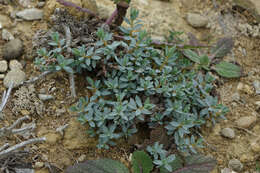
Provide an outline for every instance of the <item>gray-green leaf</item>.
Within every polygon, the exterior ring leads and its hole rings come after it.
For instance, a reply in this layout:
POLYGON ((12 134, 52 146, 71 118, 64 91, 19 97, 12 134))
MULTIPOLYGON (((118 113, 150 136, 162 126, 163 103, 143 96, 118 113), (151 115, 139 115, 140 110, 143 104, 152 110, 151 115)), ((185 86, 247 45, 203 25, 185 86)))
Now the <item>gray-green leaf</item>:
POLYGON ((66 169, 65 173, 129 173, 129 171, 125 166, 125 165, 118 161, 110 159, 102 159, 98 160, 90 160, 83 163, 79 163, 66 169))
POLYGON ((227 38, 222 38, 217 42, 215 47, 213 47, 212 51, 211 49, 211 53, 212 53, 214 57, 220 58, 223 57, 229 53, 232 49, 234 45, 233 39, 230 37, 225 37, 227 38))
POLYGON ((183 51, 183 54, 192 61, 196 63, 200 64, 200 56, 195 52, 189 49, 187 49, 183 51))
POLYGON ((132 158, 133 172, 136 173, 150 173, 151 170, 152 172, 153 166, 152 160, 146 152, 142 151, 135 151, 133 154, 132 158))
POLYGON ((227 62, 223 61, 221 62, 214 67, 214 68, 219 75, 223 77, 230 78, 236 78, 241 76, 242 71, 241 67, 238 66, 234 64, 227 62))

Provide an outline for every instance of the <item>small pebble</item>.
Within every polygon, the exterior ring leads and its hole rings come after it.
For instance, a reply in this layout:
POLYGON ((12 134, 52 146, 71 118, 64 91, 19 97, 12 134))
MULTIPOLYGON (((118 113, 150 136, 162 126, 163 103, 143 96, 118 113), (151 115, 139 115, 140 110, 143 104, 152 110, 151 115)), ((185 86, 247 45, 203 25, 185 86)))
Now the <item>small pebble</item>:
POLYGON ((228 167, 233 170, 239 172, 243 169, 243 164, 237 159, 231 159, 228 164, 228 167))
POLYGON ((2 39, 8 41, 15 39, 14 38, 14 37, 8 30, 4 29, 2 31, 2 39))
POLYGON ((42 162, 36 162, 34 166, 37 170, 38 169, 44 167, 44 163, 42 162))
POLYGON ((233 170, 229 168, 225 168, 221 170, 221 173, 237 173, 233 171, 231 171, 233 170))
POLYGON ((29 114, 31 113, 27 110, 22 110, 20 111, 23 116, 31 115, 29 114))
POLYGON ((22 65, 19 61, 15 60, 11 60, 9 63, 9 68, 12 70, 22 70, 23 66, 22 65))
POLYGON ((254 151, 255 153, 259 153, 260 151, 260 145, 259 141, 255 141, 251 142, 250 146, 253 152, 254 151))
POLYGON ((235 138, 235 133, 233 129, 229 128, 225 128, 221 130, 221 135, 228 138, 232 139, 235 138))
POLYGON ((45 2, 39 2, 37 5, 38 8, 43 8, 45 4, 45 2))
POLYGON ((78 158, 78 161, 81 162, 85 161, 87 156, 84 154, 82 155, 78 158))
POLYGON ((240 99, 240 94, 237 92, 235 93, 230 97, 232 97, 232 101, 239 101, 240 99))
POLYGON ((253 85, 255 89, 256 94, 260 94, 260 81, 255 81, 254 80, 253 85))
POLYGON ((0 72, 6 72, 8 68, 7 61, 5 60, 1 60, 0 63, 0 72))
POLYGON ((61 116, 62 114, 66 113, 66 109, 64 108, 60 108, 62 109, 56 109, 56 114, 57 116, 61 116))
POLYGON ((237 86, 237 90, 240 91, 242 91, 244 84, 240 82, 239 82, 237 86))
POLYGON ((257 112, 260 108, 260 101, 256 101, 255 103, 256 107, 257 112))
POLYGON ((4 79, 5 75, 4 74, 0 74, 0 79, 4 79))
POLYGON ((200 27, 206 27, 208 23, 208 19, 206 17, 199 14, 193 13, 188 13, 186 18, 188 23, 193 27, 197 28, 200 27))
POLYGON ((45 101, 50 100, 55 98, 51 95, 42 94, 38 94, 40 100, 45 101))
POLYGON ((254 116, 247 116, 239 118, 236 122, 237 126, 244 128, 249 128, 252 124, 256 122, 257 118, 254 116))

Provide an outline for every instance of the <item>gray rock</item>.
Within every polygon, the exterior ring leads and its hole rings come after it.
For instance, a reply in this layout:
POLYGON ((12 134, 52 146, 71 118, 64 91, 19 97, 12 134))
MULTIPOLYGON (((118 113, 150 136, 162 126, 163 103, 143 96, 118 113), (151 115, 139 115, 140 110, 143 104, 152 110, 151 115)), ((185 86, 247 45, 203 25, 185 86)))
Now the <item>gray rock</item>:
POLYGON ((39 2, 37 5, 38 8, 43 8, 45 4, 45 2, 39 2))
POLYGON ((2 39, 8 41, 15 39, 14 38, 14 37, 8 30, 4 29, 2 31, 2 39))
POLYGON ((221 173, 238 173, 229 168, 225 168, 221 170, 221 173))
POLYGON ((60 108, 62 109, 56 109, 56 114, 57 116, 61 116, 62 114, 66 113, 66 109, 64 108, 60 108))
POLYGON ((42 168, 43 166, 44 168, 44 162, 36 162, 35 164, 35 168, 38 169, 42 168))
POLYGON ((7 43, 3 46, 3 57, 8 60, 19 58, 22 55, 23 51, 23 44, 21 40, 19 39, 16 39, 12 40, 7 43))
POLYGON ((205 17, 199 14, 193 13, 188 13, 186 18, 188 23, 193 27, 197 28, 200 27, 206 27, 208 23, 208 19, 205 17))
POLYGON ((23 6, 24 7, 30 7, 31 4, 31 0, 19 0, 19 4, 23 6))
POLYGON ((0 74, 0 79, 4 79, 5 75, 4 74, 0 74))
POLYGON ((43 18, 43 10, 38 9, 34 8, 30 8, 32 9, 27 9, 20 11, 16 13, 16 16, 21 18, 25 20, 31 21, 32 20, 39 20, 43 18))
POLYGON ((236 122, 237 126, 244 128, 248 128, 253 124, 256 122, 257 118, 254 116, 247 116, 239 118, 236 122))
POLYGON ((22 70, 23 66, 22 65, 19 61, 15 60, 11 60, 9 63, 9 68, 12 70, 22 70))
POLYGON ((228 138, 232 139, 235 138, 235 133, 233 129, 229 128, 225 128, 221 130, 221 135, 228 138))
POLYGON ((239 172, 243 169, 243 164, 237 159, 231 159, 228 164, 228 167, 233 170, 239 172))
POLYGON ((240 94, 237 92, 235 93, 230 97, 232 97, 232 101, 239 101, 240 99, 240 94))
POLYGON ((259 153, 260 151, 260 144, 258 140, 253 140, 255 141, 251 141, 250 144, 251 150, 256 153, 259 153))
POLYGON ((6 72, 8 68, 7 61, 5 60, 1 60, 0 63, 0 72, 6 72))
POLYGON ((13 81, 13 88, 17 87, 18 86, 23 82, 24 82, 26 78, 26 74, 23 71, 19 70, 12 70, 8 72, 4 79, 4 85, 7 89, 11 84, 13 81))
POLYGON ((50 100, 55 98, 51 95, 42 94, 38 94, 40 100, 45 101, 50 100))
POLYGON ((256 94, 260 94, 260 81, 257 81, 257 80, 253 82, 253 85, 255 89, 256 94))
POLYGON ((260 108, 260 101, 256 101, 255 104, 256 108, 255 106, 255 110, 257 110, 257 112, 260 108))
POLYGON ((225 168, 221 170, 221 173, 234 173, 236 172, 232 171, 233 170, 229 168, 225 168))

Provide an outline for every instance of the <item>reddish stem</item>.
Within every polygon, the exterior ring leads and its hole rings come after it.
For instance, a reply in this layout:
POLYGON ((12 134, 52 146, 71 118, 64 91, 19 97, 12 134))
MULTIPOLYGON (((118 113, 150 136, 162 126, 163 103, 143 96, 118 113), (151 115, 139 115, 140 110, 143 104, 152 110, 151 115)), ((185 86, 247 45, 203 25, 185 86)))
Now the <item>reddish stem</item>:
POLYGON ((117 8, 116 8, 110 17, 106 20, 105 24, 110 25, 111 25, 113 21, 116 17, 118 14, 117 8))
POLYGON ((127 9, 129 8, 129 4, 125 2, 119 2, 117 5, 117 15, 115 21, 115 25, 119 26, 123 23, 124 19, 125 15, 126 17, 127 9))
POLYGON ((78 10, 89 14, 90 15, 95 17, 100 20, 97 14, 86 8, 83 8, 71 2, 69 2, 65 0, 56 0, 56 1, 65 6, 72 7, 76 8, 78 10))

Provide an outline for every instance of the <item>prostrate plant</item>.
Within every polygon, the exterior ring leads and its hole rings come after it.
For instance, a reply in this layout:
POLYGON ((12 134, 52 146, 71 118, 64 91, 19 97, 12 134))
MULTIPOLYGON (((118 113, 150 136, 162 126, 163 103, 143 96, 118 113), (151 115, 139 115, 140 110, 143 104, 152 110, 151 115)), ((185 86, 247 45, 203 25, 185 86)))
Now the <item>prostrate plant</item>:
POLYGON ((172 155, 167 156, 167 151, 163 149, 163 144, 159 144, 157 141, 152 147, 150 146, 147 147, 147 151, 153 156, 153 163, 158 167, 156 168, 161 168, 163 167, 170 172, 172 172, 173 169, 171 165, 170 165, 175 159, 175 155, 171 154, 172 155))
POLYGON ((153 165, 152 160, 148 154, 146 152, 142 151, 135 151, 133 154, 131 159, 133 171, 135 173, 141 173, 139 172, 146 173, 150 173, 153 169, 153 165))
MULTIPOLYGON (((169 172, 165 167, 160 167, 160 173, 210 173, 214 168, 217 162, 212 157, 199 155, 193 155, 182 158, 177 156, 173 160, 173 156, 169 156, 167 161, 167 167, 171 167, 169 172)), ((118 161, 107 159, 100 159, 98 160, 89 160, 82 163, 78 163, 66 169, 65 173, 77 173, 81 172, 88 173, 92 172, 99 173, 126 173, 131 172, 125 167, 126 166, 118 161)), ((134 151, 132 158, 132 167, 133 173, 149 173, 153 171, 153 167, 152 160, 146 152, 142 151, 134 151)))
MULTIPOLYGON (((101 28, 97 32, 98 41, 92 46, 74 48, 71 55, 67 55, 66 48, 63 40, 58 40, 58 34, 54 32, 52 45, 53 49, 48 51, 44 49, 38 51, 39 56, 35 62, 42 70, 48 70, 52 71, 63 70, 70 73, 80 73, 83 71, 89 71, 89 75, 86 77, 88 84, 87 88, 92 95, 80 98, 77 104, 71 107, 71 110, 78 113, 80 122, 89 124, 89 133, 93 136, 97 136, 99 140, 98 148, 109 148, 110 145, 116 145, 115 141, 119 138, 127 138, 138 131, 137 126, 138 123, 147 123, 151 128, 155 128, 158 124, 164 126, 167 130, 170 140, 177 145, 178 149, 183 152, 196 152, 196 147, 202 147, 202 142, 201 138, 198 134, 201 126, 207 121, 214 123, 220 118, 224 118, 224 116, 228 111, 226 107, 218 103, 218 99, 211 95, 213 87, 214 78, 208 74, 198 70, 192 61, 184 57, 182 50, 179 50, 177 46, 166 46, 162 49, 154 46, 150 37, 146 31, 141 29, 142 25, 138 19, 138 10, 131 9, 130 19, 124 19, 130 27, 120 27, 123 36, 120 36, 121 41, 115 41, 115 36, 101 28), (95 74, 103 74, 98 76, 95 74)), ((170 158, 162 156, 155 164, 169 168, 167 164, 169 160, 173 160, 172 155, 170 158)))

